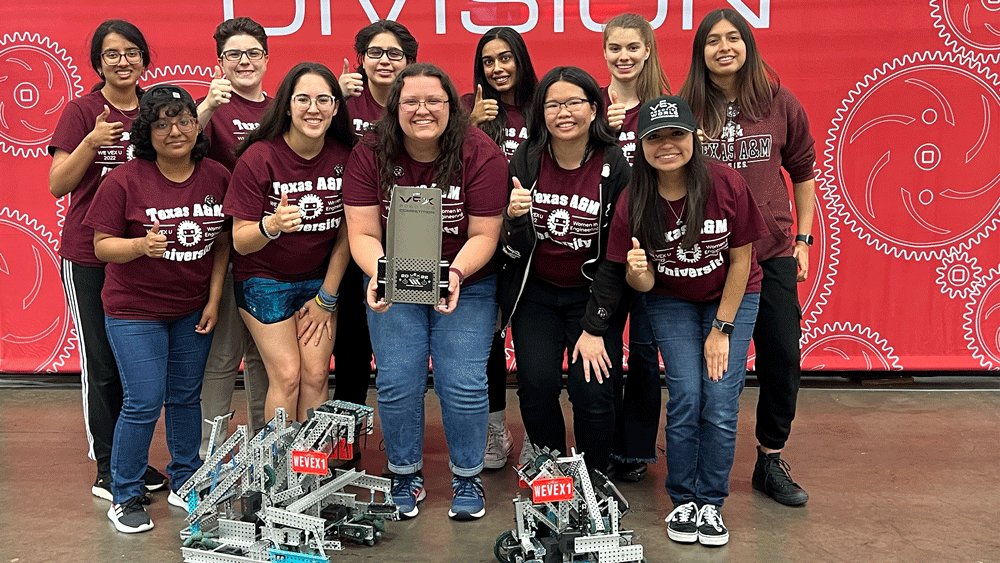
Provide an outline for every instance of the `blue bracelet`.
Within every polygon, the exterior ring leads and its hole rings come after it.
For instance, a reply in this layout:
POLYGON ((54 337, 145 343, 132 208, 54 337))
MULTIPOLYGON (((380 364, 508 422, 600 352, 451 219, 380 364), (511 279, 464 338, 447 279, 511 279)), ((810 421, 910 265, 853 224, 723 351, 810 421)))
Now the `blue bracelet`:
POLYGON ((335 306, 339 298, 339 294, 331 294, 324 290, 322 286, 320 286, 317 296, 323 303, 329 306, 335 306))

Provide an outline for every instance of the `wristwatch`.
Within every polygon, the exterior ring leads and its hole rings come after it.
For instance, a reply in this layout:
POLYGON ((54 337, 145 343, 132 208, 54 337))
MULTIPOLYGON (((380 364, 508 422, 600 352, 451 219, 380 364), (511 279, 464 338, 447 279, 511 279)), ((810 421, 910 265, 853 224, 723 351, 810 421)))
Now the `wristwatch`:
POLYGON ((712 327, 719 330, 725 334, 730 336, 733 332, 735 327, 734 323, 723 321, 717 318, 715 318, 712 323, 712 327))
POLYGON ((812 246, 814 242, 814 237, 810 234, 806 235, 800 234, 795 235, 795 242, 805 242, 808 246, 812 246))

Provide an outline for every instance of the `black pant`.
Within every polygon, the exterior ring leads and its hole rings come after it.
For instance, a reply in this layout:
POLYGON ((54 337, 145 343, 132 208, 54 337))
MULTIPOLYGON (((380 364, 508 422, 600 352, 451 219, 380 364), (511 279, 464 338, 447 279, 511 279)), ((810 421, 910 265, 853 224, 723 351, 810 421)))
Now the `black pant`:
MULTIPOLYGON (((582 331, 580 324, 590 295, 589 288, 562 288, 534 280, 528 280, 512 322, 513 337, 518 369, 518 393, 522 418, 528 437, 535 446, 552 448, 566 454, 565 426, 559 401, 562 385, 562 365, 564 353, 571 354, 582 331)), ((590 382, 585 382, 582 361, 568 364, 567 388, 573 407, 573 423, 576 448, 585 454, 588 467, 606 471, 610 454, 615 421, 613 381, 599 383, 592 372, 590 382)), ((620 377, 622 357, 622 335, 628 308, 620 308, 604 337, 605 349, 612 362, 612 379, 620 377)))
POLYGON ((794 417, 801 375, 800 362, 801 313, 796 286, 797 264, 794 257, 777 257, 760 262, 763 272, 759 310, 753 336, 756 356, 755 369, 760 388, 756 414, 756 437, 761 446, 774 450, 782 449, 789 436, 794 417))
POLYGON ((629 367, 626 377, 615 377, 616 421, 612 457, 620 461, 656 463, 656 443, 661 417, 661 400, 662 390, 657 347, 649 321, 644 310, 643 300, 637 296, 633 301, 630 312, 629 337, 629 367))
POLYGON ((115 427, 122 407, 123 391, 117 364, 107 337, 101 292, 105 277, 105 268, 84 266, 62 259, 61 264, 63 287, 75 326, 80 347, 81 378, 87 436, 90 448, 89 457, 96 460, 98 475, 110 477, 110 461, 115 427))
POLYGON ((505 339, 502 332, 495 332, 493 338, 486 368, 488 384, 489 412, 497 412, 506 410, 506 393, 507 367, 505 339))
POLYGON ((334 399, 364 405, 372 375, 371 363, 372 357, 372 348, 366 314, 365 293, 365 286, 360 267, 351 259, 340 284, 338 303, 337 333, 333 351, 334 359, 335 386, 334 399))

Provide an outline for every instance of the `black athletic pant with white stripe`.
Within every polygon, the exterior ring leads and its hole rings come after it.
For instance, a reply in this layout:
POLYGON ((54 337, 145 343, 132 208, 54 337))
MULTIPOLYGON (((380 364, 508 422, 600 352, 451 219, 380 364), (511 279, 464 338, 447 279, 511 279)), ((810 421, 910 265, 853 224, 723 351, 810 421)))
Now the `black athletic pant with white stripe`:
POLYGON ((83 409, 89 447, 89 457, 97 461, 98 476, 110 476, 110 460, 115 426, 122 407, 123 393, 118 367, 107 337, 101 293, 105 277, 104 267, 83 266, 62 258, 62 277, 64 289, 78 337, 80 356, 83 409))

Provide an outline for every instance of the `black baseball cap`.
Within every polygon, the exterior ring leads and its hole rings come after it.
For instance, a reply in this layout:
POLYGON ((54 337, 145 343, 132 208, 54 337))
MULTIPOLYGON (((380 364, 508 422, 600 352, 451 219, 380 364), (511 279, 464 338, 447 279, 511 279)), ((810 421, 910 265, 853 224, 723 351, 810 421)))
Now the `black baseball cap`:
POLYGON ((174 85, 168 84, 159 84, 150 88, 143 93, 141 100, 141 105, 145 108, 151 110, 157 106, 166 102, 176 101, 181 103, 186 106, 192 106, 197 107, 191 95, 184 89, 174 85))
POLYGON ((690 107, 683 98, 676 96, 662 96, 644 103, 639 112, 637 133, 640 140, 650 133, 659 129, 671 127, 693 132, 697 131, 697 125, 690 107))

